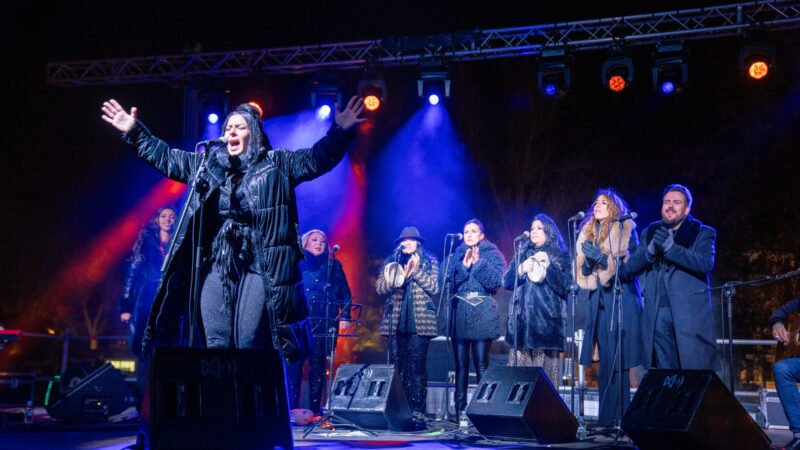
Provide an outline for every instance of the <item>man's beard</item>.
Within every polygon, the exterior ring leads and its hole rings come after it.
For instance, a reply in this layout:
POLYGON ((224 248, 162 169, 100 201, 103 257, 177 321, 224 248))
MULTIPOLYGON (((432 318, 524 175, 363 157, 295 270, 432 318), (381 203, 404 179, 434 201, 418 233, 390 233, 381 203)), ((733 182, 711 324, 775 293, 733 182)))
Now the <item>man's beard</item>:
POLYGON ((681 223, 688 216, 684 215, 679 215, 674 218, 670 220, 665 217, 663 213, 662 214, 662 222, 666 225, 672 227, 681 223))

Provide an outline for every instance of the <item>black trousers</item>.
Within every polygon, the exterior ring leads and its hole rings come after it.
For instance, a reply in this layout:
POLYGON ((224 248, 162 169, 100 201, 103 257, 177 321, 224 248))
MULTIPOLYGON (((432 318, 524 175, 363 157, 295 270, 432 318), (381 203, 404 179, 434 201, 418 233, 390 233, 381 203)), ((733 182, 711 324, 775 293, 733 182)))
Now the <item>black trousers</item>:
MULTIPOLYGON (((327 360, 328 353, 326 343, 327 337, 314 337, 312 351, 307 359, 309 364, 309 376, 308 380, 309 388, 309 409, 316 414, 321 414, 322 399, 326 386, 326 379, 325 375, 328 367, 327 360)), ((291 409, 299 408, 301 404, 300 396, 303 368, 305 360, 293 364, 287 368, 287 387, 291 409)))
POLYGON ((421 336, 414 334, 401 334, 391 337, 391 360, 398 372, 405 395, 412 412, 424 414, 426 409, 427 385, 427 354, 431 337, 421 336))
POLYGON ((453 345, 455 364, 455 379, 456 383, 455 400, 456 414, 458 414, 466 408, 467 402, 467 390, 469 377, 470 355, 474 361, 475 371, 479 382, 483 372, 488 368, 490 351, 492 340, 481 340, 453 339, 453 345))

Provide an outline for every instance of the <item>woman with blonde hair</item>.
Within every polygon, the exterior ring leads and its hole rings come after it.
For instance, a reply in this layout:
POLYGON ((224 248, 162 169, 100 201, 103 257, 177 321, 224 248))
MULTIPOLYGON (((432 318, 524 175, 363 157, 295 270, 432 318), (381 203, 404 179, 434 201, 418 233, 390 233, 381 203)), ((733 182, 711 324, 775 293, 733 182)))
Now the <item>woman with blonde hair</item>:
POLYGON ((620 287, 619 306, 615 302, 614 288, 618 263, 625 263, 638 244, 638 237, 634 231, 636 224, 630 219, 619 220, 630 211, 620 195, 611 188, 598 190, 591 207, 582 222, 576 245, 577 281, 580 288, 588 291, 588 306, 581 360, 582 365, 591 367, 593 352, 596 348, 599 354, 599 402, 598 425, 602 427, 617 426, 630 402, 629 369, 641 364, 643 354, 640 325, 642 300, 637 278, 619 279, 620 287), (622 325, 620 330, 617 312, 621 312, 622 325))

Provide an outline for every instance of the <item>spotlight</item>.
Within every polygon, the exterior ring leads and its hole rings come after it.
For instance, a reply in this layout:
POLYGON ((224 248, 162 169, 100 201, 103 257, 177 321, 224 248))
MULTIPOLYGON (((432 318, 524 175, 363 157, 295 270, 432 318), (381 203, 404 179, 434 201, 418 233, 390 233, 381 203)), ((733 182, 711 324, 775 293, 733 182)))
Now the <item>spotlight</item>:
POLYGON ((760 80, 766 77, 775 67, 776 58, 774 45, 768 42, 766 38, 766 31, 759 29, 750 31, 746 38, 746 42, 741 48, 739 54, 739 69, 751 79, 760 80))
POLYGON ((325 120, 329 118, 335 104, 341 104, 342 96, 339 84, 334 81, 317 79, 312 82, 312 89, 310 94, 311 98, 311 106, 317 110, 317 117, 321 120, 325 120))
POLYGON ((686 53, 683 48, 682 44, 661 44, 657 46, 656 52, 652 54, 652 59, 653 63, 652 72, 653 88, 666 95, 682 92, 688 81, 688 65, 686 61, 686 53))
POLYGON ((216 124, 218 122, 219 118, 219 116, 215 113, 210 113, 207 117, 207 119, 208 123, 212 124, 216 124))
POLYGON ((561 97, 571 88, 571 72, 570 67, 572 58, 567 54, 562 47, 557 49, 546 49, 542 51, 537 70, 537 82, 540 89, 543 94, 548 97, 561 97))
POLYGON ((447 99, 450 95, 450 82, 448 68, 438 61, 423 61, 419 69, 418 88, 418 96, 421 98, 427 98, 430 105, 437 105, 443 97, 447 99))
POLYGON ((373 73, 367 73, 364 78, 361 79, 358 84, 357 90, 359 97, 363 98, 365 109, 372 112, 377 111, 386 100, 387 96, 386 82, 373 73))
POLYGON ((624 51, 621 47, 617 47, 612 53, 604 62, 602 66, 602 77, 603 85, 612 92, 619 93, 626 89, 633 81, 633 76, 634 72, 631 58, 625 55, 624 51))

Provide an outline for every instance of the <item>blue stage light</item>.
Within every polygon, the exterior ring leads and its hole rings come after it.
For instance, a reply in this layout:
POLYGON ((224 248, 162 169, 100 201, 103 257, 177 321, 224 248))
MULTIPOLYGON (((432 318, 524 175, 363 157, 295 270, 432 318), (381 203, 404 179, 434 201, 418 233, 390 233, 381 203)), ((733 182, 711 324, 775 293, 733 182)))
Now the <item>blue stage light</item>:
POLYGON ((674 93, 675 89, 675 85, 670 81, 663 81, 661 85, 661 92, 664 94, 670 94, 674 93))
POLYGON ((439 96, 435 94, 431 94, 428 98, 428 101, 430 105, 436 105, 438 104, 440 100, 439 96))
POLYGON ((551 83, 547 83, 544 87, 544 93, 548 96, 552 97, 556 96, 558 92, 558 88, 555 84, 551 83))
POLYGON ((331 107, 328 105, 323 105, 318 109, 317 114, 317 118, 321 120, 326 120, 330 117, 331 111, 331 107))
POLYGON ((210 113, 207 117, 207 119, 208 123, 212 124, 216 124, 219 120, 219 116, 215 113, 210 113))

